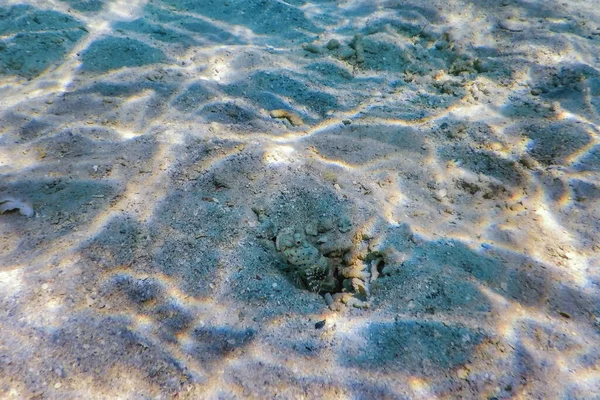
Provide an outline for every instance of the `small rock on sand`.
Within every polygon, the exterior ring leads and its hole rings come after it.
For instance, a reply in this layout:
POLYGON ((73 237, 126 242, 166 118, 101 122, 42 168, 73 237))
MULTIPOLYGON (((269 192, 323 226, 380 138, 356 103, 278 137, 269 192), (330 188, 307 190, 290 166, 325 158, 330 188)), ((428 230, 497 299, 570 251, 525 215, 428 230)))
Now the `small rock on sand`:
POLYGON ((498 26, 502 29, 512 32, 522 32, 525 28, 525 24, 513 19, 503 19, 498 22, 498 26))
POLYGON ((273 118, 286 119, 289 121, 292 126, 300 126, 304 124, 304 123, 301 117, 294 113, 290 111, 281 109, 276 109, 278 110, 272 110, 269 115, 273 118))

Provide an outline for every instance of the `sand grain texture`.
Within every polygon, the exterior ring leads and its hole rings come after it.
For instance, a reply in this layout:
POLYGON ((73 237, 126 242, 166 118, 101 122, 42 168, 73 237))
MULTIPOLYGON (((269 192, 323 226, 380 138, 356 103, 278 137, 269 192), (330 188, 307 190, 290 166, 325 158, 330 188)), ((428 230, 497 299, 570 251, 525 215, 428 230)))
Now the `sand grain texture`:
POLYGON ((392 1, 136 0, 125 3, 109 0, 8 0, 0 6, 0 195, 33 207, 30 219, 12 205, 0 217, 0 398, 180 398, 199 399, 283 398, 356 399, 439 398, 594 398, 600 391, 600 224, 600 14, 594 1, 392 1), (318 254, 317 282, 333 267, 337 286, 328 296, 308 291, 274 241, 284 229, 306 233, 304 251, 318 254))

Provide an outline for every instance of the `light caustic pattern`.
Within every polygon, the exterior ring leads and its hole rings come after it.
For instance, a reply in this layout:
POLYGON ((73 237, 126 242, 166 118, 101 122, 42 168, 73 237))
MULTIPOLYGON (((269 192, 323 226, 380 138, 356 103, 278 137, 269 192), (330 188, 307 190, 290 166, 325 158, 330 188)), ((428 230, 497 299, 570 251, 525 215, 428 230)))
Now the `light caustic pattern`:
MULTIPOLYGON (((9 362, 0 379, 7 396, 98 397, 174 394, 191 397, 379 398, 518 397, 586 397, 600 390, 597 368, 600 321, 598 264, 600 73, 595 49, 600 36, 589 27, 600 21, 594 8, 574 13, 558 2, 488 6, 454 1, 429 6, 399 2, 117 1, 11 1, 0 7, 0 193, 32 203, 36 214, 30 219, 13 212, 0 215, 0 355, 9 362), (385 260, 371 285, 370 309, 329 311, 322 297, 293 284, 273 246, 269 230, 312 221, 326 215, 347 216, 352 222, 349 253, 385 260), (302 119, 300 127, 270 116, 272 110, 287 110, 302 119), (263 208, 273 226, 256 217, 263 208)), ((327 249, 338 237, 319 233, 319 245, 327 249)))

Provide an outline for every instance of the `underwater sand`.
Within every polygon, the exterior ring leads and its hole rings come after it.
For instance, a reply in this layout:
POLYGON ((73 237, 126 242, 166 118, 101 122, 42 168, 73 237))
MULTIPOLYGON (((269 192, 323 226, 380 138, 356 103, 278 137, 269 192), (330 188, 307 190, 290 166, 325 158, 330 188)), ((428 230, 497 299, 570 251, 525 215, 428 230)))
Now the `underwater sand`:
POLYGON ((594 0, 357 1, 307 0, 4 0, 0 6, 0 212, 0 245, 0 398, 243 399, 435 399, 454 398, 593 399, 600 391, 600 9, 594 0), (279 233, 297 230, 335 269, 335 302, 307 289, 275 242, 279 233))

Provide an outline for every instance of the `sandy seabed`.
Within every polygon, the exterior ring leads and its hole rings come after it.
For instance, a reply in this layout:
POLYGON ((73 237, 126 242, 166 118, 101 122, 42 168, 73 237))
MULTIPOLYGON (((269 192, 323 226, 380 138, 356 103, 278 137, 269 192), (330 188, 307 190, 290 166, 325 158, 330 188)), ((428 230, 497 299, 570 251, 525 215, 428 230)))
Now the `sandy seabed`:
POLYGON ((479 398, 484 399, 593 399, 600 391, 600 9, 594 0, 353 1, 349 0, 5 0, 0 5, 0 356, 0 398, 379 399, 479 398))

